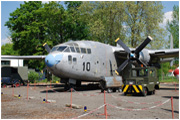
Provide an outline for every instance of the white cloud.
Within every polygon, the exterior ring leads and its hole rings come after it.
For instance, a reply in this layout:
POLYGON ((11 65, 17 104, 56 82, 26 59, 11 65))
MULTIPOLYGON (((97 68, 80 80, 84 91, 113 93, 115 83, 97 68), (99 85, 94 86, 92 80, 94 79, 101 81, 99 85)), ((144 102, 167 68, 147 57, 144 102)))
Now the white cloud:
POLYGON ((164 28, 166 28, 166 25, 168 20, 171 21, 172 21, 172 17, 173 11, 168 11, 170 12, 166 12, 163 17, 164 18, 162 23, 160 23, 160 26, 164 28))
POLYGON ((7 38, 1 40, 1 46, 7 43, 12 43, 11 40, 12 42, 12 38, 11 37, 7 37, 7 38))

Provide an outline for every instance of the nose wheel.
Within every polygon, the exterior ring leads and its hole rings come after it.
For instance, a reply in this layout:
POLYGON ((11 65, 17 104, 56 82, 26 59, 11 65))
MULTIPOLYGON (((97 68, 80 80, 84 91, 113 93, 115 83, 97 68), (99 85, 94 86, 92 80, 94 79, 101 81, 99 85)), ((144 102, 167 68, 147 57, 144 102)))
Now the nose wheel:
POLYGON ((73 92, 74 91, 76 86, 72 84, 65 83, 64 91, 71 91, 71 87, 73 92))

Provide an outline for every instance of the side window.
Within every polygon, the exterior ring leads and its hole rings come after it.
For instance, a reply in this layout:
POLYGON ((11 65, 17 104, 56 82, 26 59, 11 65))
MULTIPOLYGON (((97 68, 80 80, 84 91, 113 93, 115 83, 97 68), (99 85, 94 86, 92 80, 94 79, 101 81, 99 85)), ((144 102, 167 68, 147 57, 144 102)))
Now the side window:
POLYGON ((77 54, 78 53, 80 53, 80 51, 79 47, 76 47, 77 54))
POLYGON ((76 64, 77 62, 77 58, 74 57, 73 59, 73 63, 76 64))
POLYGON ((155 71, 154 70, 150 70, 150 76, 154 77, 155 75, 155 71))
POLYGON ((68 57, 68 63, 71 64, 72 62, 72 56, 70 54, 68 57))
POLYGON ((137 77, 137 71, 136 70, 132 70, 132 77, 137 77))
POLYGON ((71 52, 75 52, 75 51, 74 47, 70 47, 71 51, 71 52))
POLYGON ((89 54, 91 54, 91 49, 89 47, 87 50, 88 55, 89 54))
POLYGON ((86 49, 85 48, 81 48, 81 53, 86 53, 86 49))

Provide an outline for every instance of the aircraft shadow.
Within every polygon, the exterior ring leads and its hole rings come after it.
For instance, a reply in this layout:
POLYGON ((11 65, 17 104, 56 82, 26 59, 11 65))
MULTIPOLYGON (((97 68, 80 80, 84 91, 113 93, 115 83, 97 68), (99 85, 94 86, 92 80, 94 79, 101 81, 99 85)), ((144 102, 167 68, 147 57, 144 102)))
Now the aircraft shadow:
MULTIPOLYGON (((99 85, 94 84, 96 85, 90 85, 92 84, 88 85, 81 85, 80 87, 76 87, 75 90, 78 91, 88 91, 99 90, 101 89, 97 86, 99 85)), ((48 93, 61 92, 71 92, 71 90, 70 89, 66 91, 64 90, 64 86, 66 85, 54 85, 56 86, 51 86, 51 90, 49 90, 47 91, 48 93)), ((46 91, 46 90, 42 91, 40 92, 42 93, 46 93, 46 91)), ((44 88, 46 86, 45 84, 44 88)))
MULTIPOLYGON (((171 109, 167 109, 161 108, 163 110, 171 112, 173 111, 171 109)), ((173 112, 179 114, 179 111, 175 111, 173 112)))
MULTIPOLYGON (((172 96, 174 100, 175 99, 179 99, 179 96, 172 96)), ((161 96, 164 98, 171 98, 171 96, 161 96)))
MULTIPOLYGON (((160 88, 160 90, 175 90, 175 88, 160 88)), ((176 88, 176 90, 179 90, 179 88, 176 88)))

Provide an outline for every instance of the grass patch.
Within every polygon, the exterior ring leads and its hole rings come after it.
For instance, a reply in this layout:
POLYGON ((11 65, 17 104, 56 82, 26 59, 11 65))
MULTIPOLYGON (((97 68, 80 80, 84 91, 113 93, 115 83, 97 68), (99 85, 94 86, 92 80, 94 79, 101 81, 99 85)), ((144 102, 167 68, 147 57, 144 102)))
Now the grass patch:
POLYGON ((174 82, 179 83, 179 80, 175 77, 165 77, 162 79, 163 78, 159 78, 159 82, 168 82, 169 83, 174 82))

